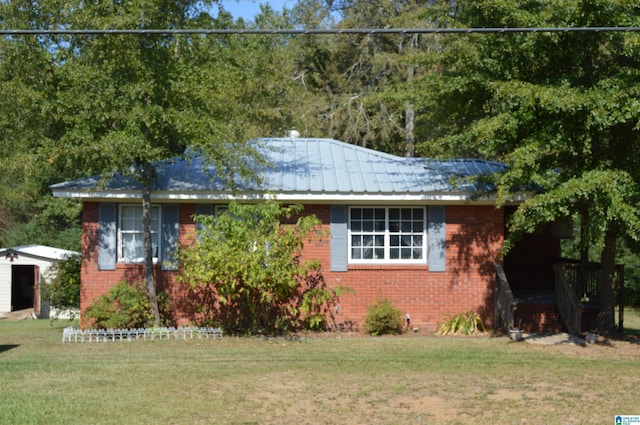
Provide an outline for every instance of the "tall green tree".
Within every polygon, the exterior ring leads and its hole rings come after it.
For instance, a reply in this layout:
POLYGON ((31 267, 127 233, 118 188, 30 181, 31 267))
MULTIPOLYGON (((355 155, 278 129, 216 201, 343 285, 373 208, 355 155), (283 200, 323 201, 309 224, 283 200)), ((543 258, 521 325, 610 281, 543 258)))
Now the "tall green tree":
MULTIPOLYGON (((49 184, 65 179, 97 174, 124 173, 136 178, 142 187, 145 280, 155 320, 159 319, 156 297, 151 230, 151 194, 155 177, 153 170, 154 162, 196 151, 202 152, 232 187, 238 177, 253 178, 252 168, 261 162, 260 155, 245 142, 252 137, 283 133, 291 113, 283 107, 288 99, 286 81, 280 81, 280 54, 285 51, 283 43, 275 38, 242 38, 168 34, 104 35, 75 34, 63 36, 27 36, 4 39, 0 67, 2 90, 16 95, 3 97, 1 108, 9 112, 16 103, 16 114, 3 114, 0 125, 11 130, 7 136, 6 152, 14 148, 24 156, 12 154, 13 166, 36 170, 37 179, 31 179, 35 192, 43 192, 49 184), (15 58, 17 67, 12 70, 11 63, 15 58)), ((3 25, 8 28, 45 29, 164 29, 232 27, 245 25, 224 12, 214 19, 210 13, 211 3, 194 0, 167 2, 157 0, 131 1, 61 2, 54 0, 35 2, 12 0, 3 3, 3 25)), ((261 19, 276 25, 281 17, 264 12, 261 19)), ((24 199, 24 217, 33 211, 33 199, 24 199)), ((13 198, 13 210, 18 212, 20 198, 13 198)))
MULTIPOLYGON (((143 35, 88 36, 81 35, 69 38, 58 54, 65 59, 61 68, 56 107, 64 130, 52 153, 57 160, 73 164, 88 156, 104 165, 99 167, 104 170, 129 174, 140 181, 142 189, 142 219, 144 242, 145 281, 154 319, 157 325, 160 319, 155 285, 151 224, 151 194, 154 178, 152 165, 155 161, 182 154, 189 140, 198 141, 197 136, 205 134, 209 124, 178 84, 183 47, 180 37, 168 35, 143 35)), ((115 2, 108 1, 68 3, 59 23, 72 29, 94 28, 98 29, 185 28, 193 15, 198 16, 200 5, 193 1, 167 3, 152 1, 138 2, 115 2)))
MULTIPOLYGON (((12 246, 30 243, 48 244, 75 250, 80 249, 79 226, 79 206, 77 202, 66 200, 55 200, 48 196, 48 185, 66 178, 72 178, 79 175, 60 175, 56 168, 52 166, 48 152, 51 142, 60 134, 52 105, 55 101, 58 68, 55 53, 59 41, 56 37, 44 36, 5 36, 0 38, 0 246, 12 246)), ((59 12, 60 4, 49 2, 35 6, 32 2, 16 0, 0 3, 0 29, 50 29, 59 12)))
MULTIPOLYGON (((183 154, 187 145, 201 152, 232 187, 238 177, 253 178, 253 167, 261 162, 259 155, 246 143, 251 137, 284 133, 287 112, 278 108, 287 103, 286 84, 278 80, 280 65, 278 53, 285 52, 281 41, 276 37, 247 38, 238 37, 167 36, 117 37, 88 40, 90 54, 79 56, 80 69, 88 61, 91 74, 98 70, 105 71, 105 58, 108 62, 105 86, 110 112, 102 122, 97 145, 116 146, 120 161, 114 167, 119 170, 132 169, 143 185, 143 229, 145 236, 145 264, 147 288, 154 316, 158 318, 153 276, 150 201, 153 179, 152 163, 159 159, 183 154)), ((150 1, 139 11, 139 3, 126 16, 133 21, 124 24, 153 28, 232 27, 236 25, 226 14, 215 20, 210 19, 197 2, 173 3, 167 6, 164 2, 150 1)), ((278 17, 266 11, 260 18, 266 23, 278 24, 278 17)), ((118 23, 119 13, 108 15, 118 23)), ((100 116, 105 110, 99 107, 93 110, 100 116)))
MULTIPOLYGON (((607 32, 547 32, 537 33, 456 35, 446 38, 440 73, 426 84, 427 102, 434 107, 428 121, 434 130, 432 138, 423 143, 420 152, 425 155, 452 154, 502 160, 510 167, 497 181, 499 198, 503 203, 512 197, 515 190, 534 189, 540 193, 526 199, 520 206, 509 224, 512 235, 534 231, 544 224, 557 219, 576 218, 584 224, 583 240, 601 248, 602 278, 600 329, 605 332, 614 330, 614 268, 616 240, 622 235, 637 241, 640 236, 639 202, 640 198, 640 109, 638 103, 640 72, 640 36, 635 33, 607 32)), ((638 26, 640 22, 640 11, 635 3, 627 1, 575 0, 563 2, 562 7, 534 0, 486 0, 446 3, 440 19, 450 25, 465 27, 593 27, 638 26)))

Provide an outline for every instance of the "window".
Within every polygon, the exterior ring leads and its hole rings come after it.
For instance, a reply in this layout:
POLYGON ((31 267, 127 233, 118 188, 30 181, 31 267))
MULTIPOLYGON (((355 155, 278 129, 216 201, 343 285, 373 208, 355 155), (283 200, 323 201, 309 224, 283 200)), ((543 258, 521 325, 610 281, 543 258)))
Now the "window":
POLYGON ((425 245, 426 239, 425 226, 426 212, 425 208, 367 208, 353 207, 349 209, 350 257, 350 262, 403 262, 408 263, 424 262, 426 249, 425 245))
MULTIPOLYGON (((140 262, 144 260, 144 248, 142 222, 142 206, 134 205, 121 205, 119 209, 118 244, 118 262, 140 262)), ((160 208, 157 206, 152 206, 152 245, 154 261, 158 260, 159 246, 160 222, 160 208)))

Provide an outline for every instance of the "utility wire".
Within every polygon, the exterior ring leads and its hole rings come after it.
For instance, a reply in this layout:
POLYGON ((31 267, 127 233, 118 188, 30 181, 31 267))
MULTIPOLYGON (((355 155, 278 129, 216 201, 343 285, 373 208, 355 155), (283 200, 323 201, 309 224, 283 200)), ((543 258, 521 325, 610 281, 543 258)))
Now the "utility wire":
POLYGON ((176 35, 185 34, 219 35, 232 34, 257 35, 284 35, 363 34, 367 35, 376 34, 453 34, 492 33, 543 33, 596 32, 640 32, 640 27, 542 27, 538 28, 380 28, 358 29, 80 29, 76 30, 70 29, 8 29, 0 30, 0 35, 10 36, 14 35, 107 35, 142 34, 176 35))

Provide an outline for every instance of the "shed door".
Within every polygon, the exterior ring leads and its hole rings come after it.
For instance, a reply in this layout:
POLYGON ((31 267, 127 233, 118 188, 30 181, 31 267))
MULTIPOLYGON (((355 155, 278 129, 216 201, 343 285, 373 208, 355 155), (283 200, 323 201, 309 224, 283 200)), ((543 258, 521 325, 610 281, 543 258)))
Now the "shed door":
POLYGON ((38 267, 34 265, 12 265, 12 285, 11 302, 13 311, 27 309, 36 307, 37 283, 39 272, 38 267))

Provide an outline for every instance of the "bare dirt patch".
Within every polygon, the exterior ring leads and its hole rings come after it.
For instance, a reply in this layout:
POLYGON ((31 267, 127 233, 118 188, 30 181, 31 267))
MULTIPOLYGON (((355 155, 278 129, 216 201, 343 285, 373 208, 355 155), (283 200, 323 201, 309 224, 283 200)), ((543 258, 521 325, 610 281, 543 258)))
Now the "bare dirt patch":
POLYGON ((594 344, 586 344, 581 346, 572 344, 563 344, 547 346, 546 348, 549 352, 566 354, 571 356, 595 359, 607 359, 612 360, 637 359, 640 355, 640 342, 637 338, 617 339, 612 339, 599 337, 598 342, 594 344))

